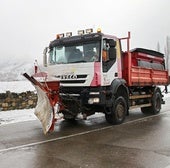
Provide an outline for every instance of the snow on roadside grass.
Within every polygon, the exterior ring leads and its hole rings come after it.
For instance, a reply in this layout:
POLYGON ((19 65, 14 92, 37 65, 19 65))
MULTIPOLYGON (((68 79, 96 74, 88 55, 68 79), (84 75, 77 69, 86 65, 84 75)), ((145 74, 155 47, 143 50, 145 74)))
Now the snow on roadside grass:
POLYGON ((164 99, 168 98, 169 96, 170 98, 170 86, 169 84, 167 88, 168 92, 168 93, 163 92, 165 91, 165 87, 164 86, 160 86, 161 90, 163 93, 164 99))
MULTIPOLYGON (((0 111, 0 126, 3 125, 14 123, 26 121, 35 120, 36 118, 36 116, 34 114, 34 109, 24 109, 22 110, 16 110, 4 111, 0 111)), ((18 93, 29 91, 35 91, 35 89, 33 85, 28 81, 14 81, 12 82, 0 82, 0 93, 5 93, 7 91, 18 93)))
POLYGON ((12 82, 0 82, 0 93, 5 93, 7 91, 18 93, 29 91, 35 91, 35 89, 33 85, 28 81, 14 81, 12 82))
POLYGON ((22 110, 17 110, 5 111, 1 111, 0 114, 0 126, 3 125, 10 124, 14 123, 27 121, 36 120, 36 116, 34 114, 34 109, 26 109, 22 110))

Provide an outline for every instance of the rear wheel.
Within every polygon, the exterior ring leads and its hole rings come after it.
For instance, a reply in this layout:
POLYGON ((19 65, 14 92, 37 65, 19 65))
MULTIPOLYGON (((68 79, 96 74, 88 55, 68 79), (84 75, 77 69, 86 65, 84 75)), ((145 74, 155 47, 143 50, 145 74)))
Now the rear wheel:
POLYGON ((161 109, 161 105, 162 99, 161 92, 159 88, 155 89, 155 90, 153 94, 152 100, 151 104, 152 102, 152 106, 148 107, 145 107, 141 108, 141 111, 145 114, 158 114, 159 113, 161 109))
POLYGON ((149 114, 150 108, 151 107, 142 107, 141 110, 142 113, 145 114, 149 114))
POLYGON ((111 109, 110 113, 105 113, 105 117, 108 123, 115 124, 121 124, 125 119, 126 114, 127 110, 127 104, 125 100, 121 95, 120 97, 118 97, 115 101, 115 103, 114 103, 112 108, 111 109))

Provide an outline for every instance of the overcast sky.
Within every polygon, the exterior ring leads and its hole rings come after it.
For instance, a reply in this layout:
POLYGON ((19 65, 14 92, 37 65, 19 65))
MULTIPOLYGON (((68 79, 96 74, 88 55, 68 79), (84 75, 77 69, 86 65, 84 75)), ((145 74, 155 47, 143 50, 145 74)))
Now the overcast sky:
POLYGON ((2 62, 8 59, 20 59, 21 61, 27 59, 31 61, 37 59, 42 63, 42 52, 45 47, 49 45, 49 42, 55 39, 56 34, 71 31, 76 34, 78 29, 94 28, 95 32, 99 26, 101 28, 103 33, 116 35, 118 37, 126 36, 128 31, 131 31, 131 47, 144 47, 150 49, 156 49, 157 43, 160 42, 161 51, 164 52, 164 48, 166 36, 170 36, 170 0, 96 0, 21 0, 0 0, 0 57, 2 62))

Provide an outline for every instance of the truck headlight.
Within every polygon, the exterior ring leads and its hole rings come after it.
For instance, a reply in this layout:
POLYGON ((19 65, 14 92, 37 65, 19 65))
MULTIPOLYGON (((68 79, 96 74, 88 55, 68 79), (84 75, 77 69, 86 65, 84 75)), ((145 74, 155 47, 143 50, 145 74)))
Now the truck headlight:
POLYGON ((99 103, 100 101, 100 99, 98 98, 91 98, 88 100, 88 104, 90 104, 99 103))
POLYGON ((99 92, 91 92, 88 94, 93 95, 99 95, 101 93, 99 92))

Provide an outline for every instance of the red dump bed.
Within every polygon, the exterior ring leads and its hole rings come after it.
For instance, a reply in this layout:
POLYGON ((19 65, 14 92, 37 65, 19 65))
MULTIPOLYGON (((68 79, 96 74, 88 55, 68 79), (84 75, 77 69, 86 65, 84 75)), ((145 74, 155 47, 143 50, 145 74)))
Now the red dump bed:
POLYGON ((164 55, 161 53, 155 51, 139 48, 135 48, 137 49, 132 50, 129 52, 127 52, 123 53, 123 59, 122 72, 123 78, 127 81, 127 85, 130 86, 142 86, 161 85, 167 85, 168 83, 168 72, 165 68, 164 63, 165 65, 164 59, 164 55))

